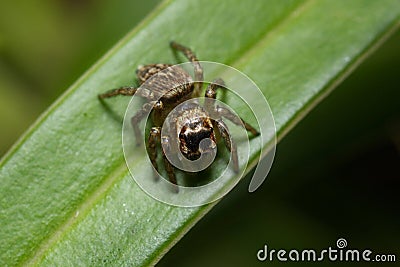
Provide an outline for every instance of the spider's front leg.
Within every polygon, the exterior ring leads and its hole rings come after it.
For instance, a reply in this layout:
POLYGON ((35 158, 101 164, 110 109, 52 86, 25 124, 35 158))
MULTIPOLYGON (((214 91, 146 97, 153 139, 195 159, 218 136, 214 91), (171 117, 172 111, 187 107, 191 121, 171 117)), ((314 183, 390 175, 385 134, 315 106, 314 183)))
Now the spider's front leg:
POLYGON ((216 109, 217 113, 233 122, 234 124, 239 125, 239 126, 244 125, 245 129, 250 132, 255 136, 258 136, 260 133, 254 128, 249 124, 241 118, 232 113, 230 110, 225 108, 226 107, 217 106, 216 109))
POLYGON ((232 155, 233 166, 233 170, 237 173, 239 169, 238 157, 236 144, 229 134, 229 131, 227 126, 221 118, 221 114, 219 114, 215 106, 216 92, 217 89, 226 85, 222 79, 218 78, 208 85, 205 94, 205 104, 206 111, 216 117, 215 122, 220 133, 228 150, 232 155))
POLYGON ((239 171, 239 167, 237 149, 236 144, 229 134, 229 131, 227 125, 221 120, 223 119, 220 119, 216 121, 216 122, 218 129, 222 137, 229 152, 231 152, 232 156, 233 168, 234 172, 238 173, 239 171))
POLYGON ((220 106, 215 106, 215 101, 208 101, 207 99, 216 99, 216 92, 218 88, 222 88, 226 85, 222 79, 218 78, 208 85, 205 95, 206 98, 205 103, 205 105, 208 111, 212 111, 216 112, 218 116, 221 116, 226 118, 233 122, 235 124, 241 126, 239 125, 244 125, 245 129, 250 132, 255 136, 259 136, 259 132, 253 127, 241 118, 232 113, 230 110, 224 107, 220 106))
MULTIPOLYGON (((205 102, 204 104, 207 111, 208 112, 213 114, 216 111, 215 106, 216 92, 218 88, 224 88, 222 87, 226 85, 222 79, 218 78, 219 79, 216 79, 211 83, 207 86, 205 93, 205 102)), ((220 114, 215 114, 218 115, 220 114)))
POLYGON ((232 155, 233 167, 234 171, 237 172, 239 171, 239 164, 238 159, 237 148, 236 144, 229 134, 229 131, 227 126, 221 118, 224 117, 230 120, 235 124, 240 126, 243 125, 247 131, 249 131, 255 136, 259 135, 259 132, 249 124, 242 119, 234 114, 228 109, 224 107, 219 106, 215 104, 216 94, 217 89, 224 88, 225 84, 222 79, 218 78, 208 85, 205 94, 205 106, 206 110, 216 118, 215 120, 218 129, 223 139, 224 139, 225 145, 232 155))
POLYGON ((162 139, 161 144, 162 142, 162 147, 166 149, 166 151, 165 152, 163 148, 162 151, 162 153, 165 167, 169 180, 174 186, 173 190, 177 193, 179 192, 179 187, 177 186, 177 182, 174 170, 174 168, 167 158, 165 153, 172 153, 171 149, 170 144, 171 141, 169 137, 165 136, 163 136, 162 139))
MULTIPOLYGON (((158 166, 156 161, 157 155, 157 151, 156 144, 160 142, 161 136, 161 127, 152 127, 149 138, 148 146, 150 159, 154 167, 158 171, 158 166)), ((161 149, 165 168, 170 182, 174 184, 174 192, 178 192, 177 182, 176 177, 174 172, 174 168, 169 161, 166 156, 163 148, 164 146, 167 151, 166 153, 171 153, 169 143, 169 137, 162 137, 162 142, 164 145, 161 149)), ((153 121, 160 119, 164 111, 164 103, 160 100, 153 105, 153 113, 154 111, 153 121)), ((158 179, 158 173, 154 174, 158 179)))
POLYGON ((155 181, 156 179, 157 181, 159 177, 158 174, 158 165, 156 160, 157 158, 157 143, 161 142, 160 141, 161 131, 161 127, 152 127, 150 131, 148 142, 148 147, 149 157, 151 162, 155 169, 154 174, 155 181))

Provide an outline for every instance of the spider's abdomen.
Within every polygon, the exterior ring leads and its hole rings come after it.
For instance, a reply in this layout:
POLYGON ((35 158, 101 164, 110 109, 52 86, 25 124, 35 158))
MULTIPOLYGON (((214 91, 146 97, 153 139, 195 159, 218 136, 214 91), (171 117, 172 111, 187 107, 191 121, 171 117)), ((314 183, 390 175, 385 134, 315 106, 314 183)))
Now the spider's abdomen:
POLYGON ((153 64, 149 65, 143 66, 137 70, 137 74, 141 84, 145 83, 145 87, 155 94, 153 95, 158 98, 166 104, 176 104, 184 100, 188 99, 193 91, 193 80, 191 76, 183 69, 181 67, 168 64, 153 64))

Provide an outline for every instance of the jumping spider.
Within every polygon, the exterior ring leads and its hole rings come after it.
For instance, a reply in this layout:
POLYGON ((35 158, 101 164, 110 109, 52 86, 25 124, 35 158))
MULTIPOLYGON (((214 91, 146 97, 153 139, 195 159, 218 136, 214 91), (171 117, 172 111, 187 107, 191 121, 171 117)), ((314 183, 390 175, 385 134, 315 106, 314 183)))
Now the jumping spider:
MULTIPOLYGON (((152 112, 152 118, 154 126, 150 130, 147 148, 148 148, 149 157, 156 170, 158 170, 156 159, 157 157, 157 150, 156 145, 161 142, 161 127, 169 112, 181 103, 192 98, 199 97, 201 89, 203 85, 203 69, 192 50, 182 45, 171 41, 170 46, 177 51, 182 52, 193 65, 195 80, 182 68, 178 66, 170 64, 152 64, 139 67, 136 72, 139 80, 140 85, 146 82, 146 88, 139 90, 136 87, 126 86, 108 91, 98 96, 101 99, 112 97, 119 95, 132 96, 136 93, 149 100, 131 119, 131 122, 136 136, 136 140, 140 143, 141 135, 138 124, 148 112, 152 112)), ((182 154, 188 159, 192 161, 198 159, 201 155, 201 153, 213 148, 216 143, 215 130, 219 131, 220 135, 224 140, 226 147, 232 153, 233 169, 237 173, 239 168, 237 151, 235 143, 230 139, 228 129, 222 118, 222 116, 238 125, 244 125, 247 131, 251 132, 255 136, 260 135, 258 131, 242 119, 237 117, 229 110, 224 107, 216 105, 210 100, 208 104, 206 99, 215 99, 217 89, 224 87, 224 83, 221 79, 217 79, 208 85, 205 92, 206 105, 210 105, 214 113, 217 114, 219 119, 211 119, 209 114, 206 110, 199 106, 188 106, 183 109, 181 113, 181 117, 175 121, 175 127, 178 131, 179 148, 182 154), (199 146, 200 142, 207 137, 214 142, 207 142, 205 146, 199 146)), ((168 160, 163 150, 162 151, 165 167, 170 182, 177 185, 174 168, 168 160)), ((169 137, 162 137, 163 140, 169 137)))

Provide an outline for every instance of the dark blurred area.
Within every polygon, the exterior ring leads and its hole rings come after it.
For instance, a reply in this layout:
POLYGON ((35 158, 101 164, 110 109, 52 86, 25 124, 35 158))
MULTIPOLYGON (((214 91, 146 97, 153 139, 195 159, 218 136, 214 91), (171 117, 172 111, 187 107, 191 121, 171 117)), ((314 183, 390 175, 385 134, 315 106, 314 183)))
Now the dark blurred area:
POLYGON ((40 0, 26 1, 2 1, 0 11, 0 122, 2 126, 0 133, 0 158, 37 118, 52 103, 90 67, 151 11, 161 0, 138 1, 124 0, 115 1, 97 0, 72 1, 62 0, 40 0))
MULTIPOLYGON (((274 165, 267 180, 260 189, 251 194, 247 192, 250 175, 245 179, 189 232, 161 261, 159 266, 222 266, 291 265, 290 263, 268 262, 258 262, 256 254, 265 244, 272 249, 322 249, 336 246, 337 238, 346 238, 349 248, 370 249, 375 253, 394 254, 399 262, 400 216, 398 205, 400 201, 400 107, 400 55, 399 51, 400 33, 398 32, 370 57, 326 99, 321 103, 279 143, 274 165)), ((159 1, 135 1, 123 0, 116 4, 112 1, 101 0, 72 1, 60 0, 56 1, 44 0, 40 1, 4 1, 0 10, 0 121, 0 156, 4 155, 7 150, 40 114, 96 61, 153 9, 159 1)), ((307 262, 291 263, 296 266, 309 266, 307 262)), ((317 265, 338 265, 325 261, 317 265)), ((358 263, 348 263, 350 267, 358 263)))

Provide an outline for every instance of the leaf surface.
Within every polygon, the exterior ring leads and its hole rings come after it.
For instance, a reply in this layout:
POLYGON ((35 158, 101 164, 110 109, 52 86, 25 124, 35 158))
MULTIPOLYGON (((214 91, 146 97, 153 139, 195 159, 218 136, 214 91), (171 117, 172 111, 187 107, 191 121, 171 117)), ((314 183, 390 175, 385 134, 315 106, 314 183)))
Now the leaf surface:
MULTIPOLYGON (((397 1, 254 1, 250 3, 243 1, 189 1, 178 0, 164 2, 140 25, 130 33, 84 75, 55 103, 39 119, 5 157, 1 163, 0 235, 3 245, 0 252, 2 265, 22 264, 87 266, 112 265, 138 266, 156 263, 214 204, 193 208, 177 208, 158 202, 145 194, 132 180, 125 165, 121 144, 121 121, 129 98, 112 99, 108 102, 112 110, 105 110, 97 99, 97 94, 118 86, 133 84, 136 65, 161 62, 174 63, 185 59, 175 57, 168 45, 170 40, 175 40, 192 48, 201 60, 215 61, 230 65, 242 71, 254 80, 268 100, 274 115, 279 139, 287 132, 317 103, 325 96, 383 40, 398 27, 400 8, 397 1)), ((251 114, 241 114, 246 120, 251 114)))

